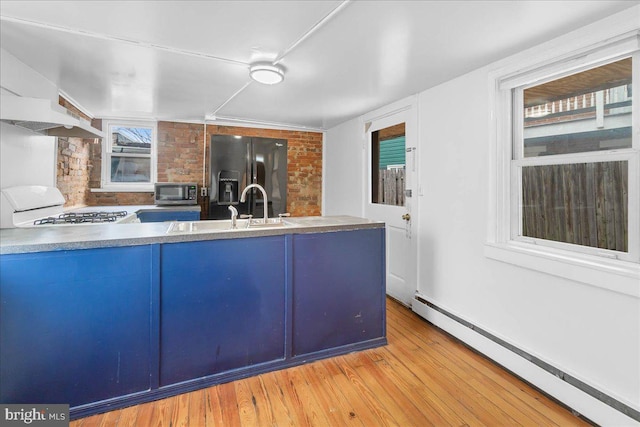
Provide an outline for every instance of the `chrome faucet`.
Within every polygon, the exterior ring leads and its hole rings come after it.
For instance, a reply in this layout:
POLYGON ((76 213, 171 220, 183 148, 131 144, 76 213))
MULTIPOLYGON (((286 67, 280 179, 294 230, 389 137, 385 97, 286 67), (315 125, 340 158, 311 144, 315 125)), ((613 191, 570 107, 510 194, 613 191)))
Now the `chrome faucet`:
POLYGON ((234 206, 230 205, 229 204, 228 209, 231 213, 231 225, 232 229, 238 228, 237 227, 237 222, 238 212, 236 208, 234 206))
POLYGON ((258 184, 253 183, 247 186, 243 191, 240 198, 240 203, 244 203, 246 199, 246 194, 250 188, 257 188, 262 192, 263 198, 264 220, 264 224, 267 224, 268 220, 268 203, 267 196, 266 192, 264 188, 258 184))

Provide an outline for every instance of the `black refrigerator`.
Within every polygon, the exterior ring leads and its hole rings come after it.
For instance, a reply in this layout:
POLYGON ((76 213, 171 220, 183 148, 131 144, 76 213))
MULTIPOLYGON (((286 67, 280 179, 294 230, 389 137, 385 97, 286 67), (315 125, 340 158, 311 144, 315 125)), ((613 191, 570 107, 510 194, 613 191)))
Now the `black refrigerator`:
POLYGON ((228 208, 232 204, 240 214, 250 214, 257 218, 263 217, 264 203, 262 193, 256 188, 249 189, 245 203, 240 203, 240 196, 247 185, 254 183, 261 185, 267 193, 268 205, 268 217, 274 217, 286 211, 287 177, 287 140, 279 139, 225 135, 212 135, 210 149, 210 170, 209 210, 208 219, 229 219, 231 214, 228 208))

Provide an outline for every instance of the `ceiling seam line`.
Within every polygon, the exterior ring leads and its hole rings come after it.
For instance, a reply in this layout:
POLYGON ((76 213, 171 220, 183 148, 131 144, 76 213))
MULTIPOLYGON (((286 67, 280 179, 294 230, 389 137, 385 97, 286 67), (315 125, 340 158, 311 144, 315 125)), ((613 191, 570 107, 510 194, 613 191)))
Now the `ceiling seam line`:
MULTIPOLYGON (((214 120, 217 112, 219 111, 231 101, 248 87, 251 83, 251 81, 249 81, 244 84, 241 88, 234 93, 225 101, 214 110, 214 111, 209 115, 214 117, 214 120)), ((205 117, 205 121, 207 119, 206 115, 205 117)))
POLYGON ((299 45, 308 38, 316 32, 336 15, 346 7, 353 0, 345 0, 330 12, 314 25, 304 34, 273 61, 274 65, 278 64, 283 58, 295 49, 299 45))
POLYGON ((182 55, 208 59, 240 66, 249 67, 248 63, 236 60, 210 55, 205 53, 185 50, 168 46, 160 45, 138 40, 114 36, 106 34, 77 29, 49 24, 12 17, 4 15, 0 15, 0 21, 5 21, 40 28, 61 32, 109 41, 119 42, 141 47, 145 47, 182 55))
POLYGON ((204 121, 218 121, 223 122, 225 121, 242 123, 258 125, 264 125, 271 126, 275 128, 280 128, 285 127, 287 128, 308 131, 323 132, 327 129, 294 124, 278 122, 260 120, 248 119, 238 117, 224 116, 217 116, 212 119, 207 119, 204 121))

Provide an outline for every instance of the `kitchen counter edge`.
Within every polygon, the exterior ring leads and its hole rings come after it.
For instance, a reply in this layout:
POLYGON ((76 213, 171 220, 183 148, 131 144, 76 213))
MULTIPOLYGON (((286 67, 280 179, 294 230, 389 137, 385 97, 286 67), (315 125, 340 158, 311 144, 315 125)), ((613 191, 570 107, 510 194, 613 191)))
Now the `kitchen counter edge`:
POLYGON ((0 230, 0 255, 100 248, 213 240, 311 233, 317 233, 354 230, 372 228, 384 228, 386 223, 358 217, 346 216, 319 216, 317 217, 293 217, 286 220, 291 224, 281 228, 253 228, 233 230, 221 230, 195 233, 181 232, 167 233, 170 222, 154 223, 100 224, 85 226, 49 227, 5 229, 0 230))

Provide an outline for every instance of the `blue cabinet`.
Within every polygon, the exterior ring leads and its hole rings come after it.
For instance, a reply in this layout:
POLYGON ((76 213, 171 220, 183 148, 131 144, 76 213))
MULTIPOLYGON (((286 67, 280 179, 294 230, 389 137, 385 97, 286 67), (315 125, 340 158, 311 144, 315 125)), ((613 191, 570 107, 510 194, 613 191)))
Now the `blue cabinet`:
POLYGON ((284 358, 285 320, 285 236, 220 240, 162 245, 161 288, 160 386, 166 385, 284 358))
POLYGON ((195 221, 200 220, 200 211, 174 210, 169 210, 145 210, 137 212, 136 214, 139 220, 144 223, 149 222, 181 221, 195 221))
POLYGON ((384 228, 347 231, 238 238, 0 256, 0 403, 70 403, 72 418, 148 401, 267 371, 284 368, 317 359, 385 344, 384 228))
POLYGON ((9 255, 0 256, 0 403, 68 403, 71 407, 150 389, 150 335, 152 270, 150 245, 132 247, 9 255))
POLYGON ((297 356, 377 339, 385 336, 385 288, 384 229, 367 229, 333 233, 303 234, 293 235, 293 355, 297 356))

